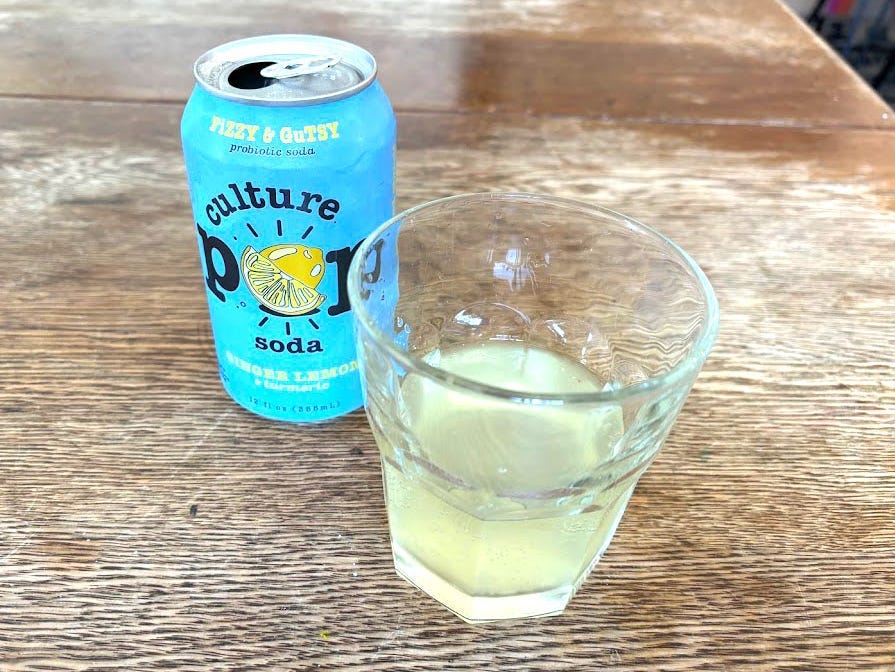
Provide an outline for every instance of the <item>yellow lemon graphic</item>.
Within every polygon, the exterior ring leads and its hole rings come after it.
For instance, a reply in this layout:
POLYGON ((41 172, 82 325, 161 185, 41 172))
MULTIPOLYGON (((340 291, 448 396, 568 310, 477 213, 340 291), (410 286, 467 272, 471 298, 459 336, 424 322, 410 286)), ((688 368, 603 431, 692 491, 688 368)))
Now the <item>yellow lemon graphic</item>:
POLYGON ((319 307, 326 297, 315 289, 323 278, 325 269, 322 250, 300 245, 282 244, 265 248, 259 252, 248 246, 242 254, 241 263, 242 274, 251 292, 261 304, 280 314, 294 316, 305 314, 319 307))

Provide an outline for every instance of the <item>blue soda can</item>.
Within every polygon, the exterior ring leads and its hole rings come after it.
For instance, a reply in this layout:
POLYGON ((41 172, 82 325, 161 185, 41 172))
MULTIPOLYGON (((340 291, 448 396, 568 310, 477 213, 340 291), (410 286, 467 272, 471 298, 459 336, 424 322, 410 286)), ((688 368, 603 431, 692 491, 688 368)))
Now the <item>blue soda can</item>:
POLYGON ((393 215, 396 122, 389 100, 376 79, 376 62, 368 52, 350 43, 316 35, 276 35, 232 41, 207 52, 194 63, 196 86, 184 110, 181 132, 192 205, 220 374, 225 389, 239 405, 268 418, 297 422, 325 420, 351 411, 363 405, 346 282, 349 265, 360 243, 375 227, 393 215))

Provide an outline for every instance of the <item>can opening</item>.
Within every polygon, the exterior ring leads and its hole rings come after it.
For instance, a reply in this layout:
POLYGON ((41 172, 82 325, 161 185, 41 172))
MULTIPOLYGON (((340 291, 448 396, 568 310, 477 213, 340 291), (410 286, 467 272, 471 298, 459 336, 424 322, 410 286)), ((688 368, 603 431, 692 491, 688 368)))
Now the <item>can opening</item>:
POLYGON ((312 35, 271 35, 232 41, 206 52, 194 63, 194 73, 198 85, 218 97, 250 104, 277 106, 302 106, 334 101, 356 95, 376 80, 376 62, 368 52, 348 42, 312 35))
POLYGON ((247 90, 260 89, 275 83, 278 79, 266 77, 261 75, 261 71, 268 66, 275 65, 275 61, 260 61, 256 62, 247 63, 236 68, 230 73, 227 79, 228 83, 234 88, 247 90))

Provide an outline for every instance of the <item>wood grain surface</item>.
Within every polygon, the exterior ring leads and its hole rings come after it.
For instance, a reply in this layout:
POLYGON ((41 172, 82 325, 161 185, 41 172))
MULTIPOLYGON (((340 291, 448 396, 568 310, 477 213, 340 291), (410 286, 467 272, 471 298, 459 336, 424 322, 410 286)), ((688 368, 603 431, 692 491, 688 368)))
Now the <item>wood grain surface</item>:
POLYGON ((822 671, 895 669, 895 139, 892 112, 777 2, 506 0, 284 2, 267 0, 232 6, 209 2, 34 2, 0 1, 0 402, 0 672, 179 670, 500 670, 695 670, 822 671), (362 43, 378 55, 383 81, 399 112, 398 207, 469 190, 526 190, 573 197, 621 210, 661 229, 694 255, 715 285, 723 311, 720 338, 664 449, 639 485, 610 549, 562 617, 472 627, 396 577, 392 569, 377 453, 362 413, 308 428, 266 421, 237 408, 219 386, 180 150, 178 123, 194 56, 218 42, 255 32, 324 32, 362 43))
POLYGON ((703 0, 617 0, 594 3, 583 0, 424 0, 410 3, 403 0, 312 0, 288 4, 280 0, 260 0, 231 6, 215 0, 176 2, 99 0, 92 2, 7 0, 0 5, 0 95, 184 102, 192 86, 191 65, 197 55, 224 41, 252 34, 291 32, 325 33, 361 44, 377 55, 383 82, 397 109, 408 111, 490 111, 575 115, 600 118, 792 125, 891 127, 895 120, 890 109, 777 0, 710 2, 703 0))
POLYGON ((889 131, 611 123, 578 118, 426 113, 399 113, 398 206, 471 189, 532 190, 579 198, 625 211, 671 235, 702 264, 717 289, 723 313, 720 339, 666 446, 639 486, 609 552, 561 618, 468 627, 393 573, 376 451, 362 413, 310 428, 265 421, 234 406, 218 384, 179 145, 177 105, 7 99, 1 103, 0 280, 4 309, 0 330, 0 660, 2 672, 61 670, 889 670, 895 669, 895 325, 892 318, 895 271, 895 135, 889 131))

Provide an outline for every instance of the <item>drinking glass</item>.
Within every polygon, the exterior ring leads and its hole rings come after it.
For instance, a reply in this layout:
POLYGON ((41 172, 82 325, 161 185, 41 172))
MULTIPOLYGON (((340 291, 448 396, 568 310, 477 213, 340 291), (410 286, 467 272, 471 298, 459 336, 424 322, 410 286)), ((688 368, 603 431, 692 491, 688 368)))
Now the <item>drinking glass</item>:
POLYGON ((380 226, 359 246, 348 275, 368 418, 380 452, 396 572, 468 622, 549 615, 561 612, 608 546, 637 481, 658 452, 716 338, 719 316, 714 290, 696 263, 667 237, 632 219, 607 209, 565 199, 530 194, 484 193, 449 197, 409 209, 380 226))

